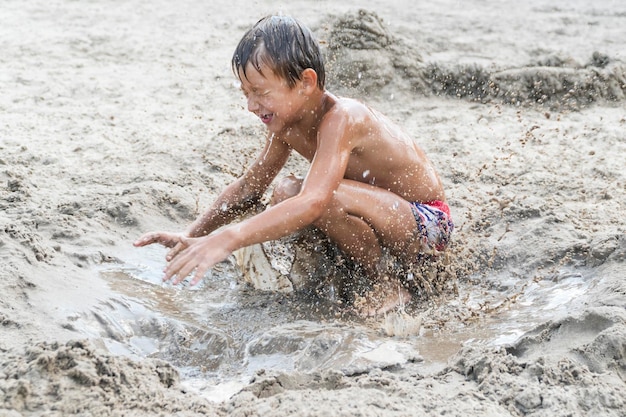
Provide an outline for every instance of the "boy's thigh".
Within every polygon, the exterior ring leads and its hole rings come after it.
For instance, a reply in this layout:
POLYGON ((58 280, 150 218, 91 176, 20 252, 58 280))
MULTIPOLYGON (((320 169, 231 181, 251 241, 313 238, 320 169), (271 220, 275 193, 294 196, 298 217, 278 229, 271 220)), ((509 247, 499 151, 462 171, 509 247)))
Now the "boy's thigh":
POLYGON ((346 214, 361 218, 370 226, 379 238, 381 245, 397 251, 404 250, 411 241, 418 230, 410 203, 396 194, 384 189, 355 181, 343 180, 334 196, 335 203, 339 205, 346 214))

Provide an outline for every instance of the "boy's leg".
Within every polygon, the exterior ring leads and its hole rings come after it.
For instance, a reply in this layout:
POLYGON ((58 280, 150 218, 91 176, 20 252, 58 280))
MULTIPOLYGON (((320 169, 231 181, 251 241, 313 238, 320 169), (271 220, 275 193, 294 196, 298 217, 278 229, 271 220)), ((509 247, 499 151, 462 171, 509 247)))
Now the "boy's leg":
MULTIPOLYGON (((327 235, 342 251, 364 267, 374 282, 375 291, 368 295, 361 306, 361 312, 366 315, 373 315, 383 313, 410 300, 410 293, 393 277, 380 275, 377 269, 384 247, 394 255, 414 259, 419 251, 419 240, 413 239, 418 229, 409 203, 393 193, 380 188, 354 181, 344 180, 340 185, 327 211, 314 225, 327 235)), ((274 191, 273 203, 279 202, 298 193, 302 181, 294 177, 286 177, 274 191)))
MULTIPOLYGON (((410 203, 393 193, 378 187, 345 179, 340 185, 327 211, 314 225, 324 232, 342 251, 366 268, 374 268, 380 260, 383 246, 394 255, 418 256, 420 242, 413 239, 418 230, 410 203)), ((302 180, 290 175, 282 180, 275 190, 272 202, 275 203, 295 195, 299 192, 302 180)))

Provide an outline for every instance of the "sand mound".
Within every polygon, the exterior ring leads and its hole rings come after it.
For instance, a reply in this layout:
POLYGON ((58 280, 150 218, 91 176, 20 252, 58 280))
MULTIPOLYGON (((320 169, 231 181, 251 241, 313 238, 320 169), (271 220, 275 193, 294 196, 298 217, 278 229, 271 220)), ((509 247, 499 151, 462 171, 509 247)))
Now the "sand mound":
POLYGON ((621 416, 626 405, 626 387, 623 382, 625 366, 624 357, 624 333, 626 328, 623 316, 610 318, 601 313, 588 312, 579 317, 570 317, 540 326, 507 349, 491 351, 486 356, 484 349, 463 349, 452 368, 478 384, 480 391, 488 398, 495 400, 515 415, 576 415, 581 412, 587 415, 621 416))
POLYGON ((524 67, 495 70, 490 70, 477 65, 460 66, 449 68, 433 64, 427 65, 425 80, 434 94, 454 96, 484 102, 502 102, 508 104, 537 104, 552 108, 580 108, 598 101, 623 101, 626 96, 626 65, 620 62, 615 62, 605 55, 596 52, 591 58, 589 64, 583 66, 577 65, 567 66, 562 64, 562 60, 548 58, 546 61, 524 67))
POLYGON ((383 20, 374 12, 362 9, 356 12, 327 17, 328 27, 320 35, 324 41, 329 83, 330 89, 370 97, 388 97, 403 91, 414 92, 412 91, 424 92, 428 88, 424 82, 422 58, 417 50, 406 44, 402 38, 392 35, 383 20))
POLYGON ((626 64, 600 52, 594 52, 586 64, 578 64, 571 58, 550 54, 522 67, 503 68, 485 67, 477 64, 451 65, 434 62, 423 62, 419 50, 421 46, 389 32, 387 24, 374 12, 362 9, 357 12, 330 17, 326 34, 326 51, 331 88, 350 94, 385 99, 401 94, 432 94, 440 96, 449 96, 484 102, 498 102, 517 105, 541 104, 551 108, 580 108, 598 101, 623 101, 626 97, 626 64))
POLYGON ((192 416, 217 415, 217 409, 206 400, 184 395, 180 390, 178 373, 168 362, 147 359, 137 363, 127 358, 108 355, 95 348, 88 341, 73 341, 63 345, 43 342, 27 349, 26 353, 4 358, 0 375, 0 389, 4 397, 0 410, 0 414, 13 410, 31 415, 42 413, 51 416, 78 415, 117 416, 128 415, 129 410, 139 414, 192 416))

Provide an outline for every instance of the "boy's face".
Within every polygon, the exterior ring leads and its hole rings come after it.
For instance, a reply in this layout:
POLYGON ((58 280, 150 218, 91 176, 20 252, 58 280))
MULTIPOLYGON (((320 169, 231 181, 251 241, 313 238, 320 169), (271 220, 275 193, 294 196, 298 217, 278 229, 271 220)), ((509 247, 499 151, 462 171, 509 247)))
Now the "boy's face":
POLYGON ((296 82, 296 87, 290 88, 287 81, 278 76, 268 66, 261 66, 262 73, 255 69, 253 65, 248 64, 246 68, 246 75, 240 72, 241 88, 243 93, 246 98, 248 110, 258 116, 271 132, 278 132, 283 128, 297 119, 298 112, 305 100, 304 95, 298 93, 299 82, 296 82))

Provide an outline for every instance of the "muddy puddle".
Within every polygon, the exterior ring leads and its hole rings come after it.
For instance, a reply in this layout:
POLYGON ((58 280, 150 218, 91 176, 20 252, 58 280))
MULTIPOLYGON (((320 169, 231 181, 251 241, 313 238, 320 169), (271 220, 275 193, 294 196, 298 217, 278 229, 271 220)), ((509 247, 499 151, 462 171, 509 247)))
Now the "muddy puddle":
POLYGON ((440 328, 428 324, 429 309, 412 318, 419 326, 413 334, 401 337, 388 337, 384 330, 388 318, 358 321, 332 316, 323 305, 310 305, 294 296, 257 291, 241 281, 239 271, 228 262, 218 265, 208 277, 193 288, 186 284, 176 287, 161 282, 164 253, 160 248, 130 249, 119 257, 120 262, 99 266, 98 273, 108 284, 111 293, 101 295, 99 304, 75 321, 74 326, 83 334, 102 341, 111 353, 139 358, 152 357, 164 359, 178 368, 186 389, 195 391, 214 401, 222 401, 236 393, 257 374, 269 371, 313 371, 336 370, 348 375, 367 372, 375 368, 386 369, 412 364, 425 374, 444 369, 448 360, 465 345, 508 345, 538 324, 563 316, 585 302, 584 294, 593 281, 581 275, 564 272, 550 278, 488 290, 463 286, 458 296, 435 308, 454 309, 456 303, 478 309, 488 304, 490 309, 473 322, 453 319, 440 328))

